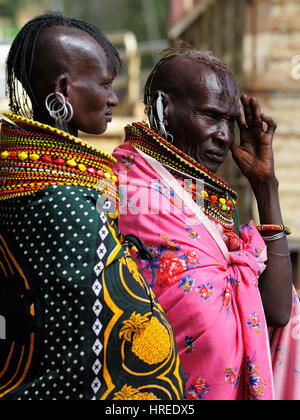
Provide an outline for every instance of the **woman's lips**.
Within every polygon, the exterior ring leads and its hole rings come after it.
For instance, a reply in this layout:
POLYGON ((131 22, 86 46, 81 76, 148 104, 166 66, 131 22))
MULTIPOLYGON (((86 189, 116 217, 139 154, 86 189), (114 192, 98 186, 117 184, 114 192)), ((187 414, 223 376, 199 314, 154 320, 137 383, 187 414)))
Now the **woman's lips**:
POLYGON ((112 120, 112 112, 109 112, 105 114, 104 117, 108 122, 111 122, 112 120))
POLYGON ((219 163, 223 163, 225 161, 226 157, 227 154, 222 151, 216 150, 209 150, 211 151, 207 151, 206 154, 210 159, 219 163))

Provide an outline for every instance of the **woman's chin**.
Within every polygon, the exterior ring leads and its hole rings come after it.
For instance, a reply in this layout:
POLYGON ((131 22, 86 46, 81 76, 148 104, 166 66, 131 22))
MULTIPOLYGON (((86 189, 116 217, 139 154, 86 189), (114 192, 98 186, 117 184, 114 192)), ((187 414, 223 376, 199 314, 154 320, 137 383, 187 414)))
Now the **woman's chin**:
POLYGON ((81 130, 79 130, 87 134, 92 135, 100 135, 104 133, 107 129, 107 122, 105 121, 106 122, 102 122, 101 126, 87 127, 85 129, 81 130))

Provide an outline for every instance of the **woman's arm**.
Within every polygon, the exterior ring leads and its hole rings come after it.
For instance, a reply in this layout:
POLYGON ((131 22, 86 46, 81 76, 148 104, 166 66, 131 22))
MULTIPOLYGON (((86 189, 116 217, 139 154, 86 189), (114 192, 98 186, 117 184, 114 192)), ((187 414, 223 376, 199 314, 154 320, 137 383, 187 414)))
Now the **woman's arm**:
MULTIPOLYGON (((259 286, 266 316, 269 326, 277 327, 281 327, 287 324, 290 318, 292 305, 292 273, 290 255, 286 237, 272 241, 266 242, 268 259, 266 269, 260 277, 259 286)), ((257 201, 260 220, 260 224, 283 224, 280 207, 278 191, 278 184, 277 180, 273 180, 261 185, 252 186, 257 201)), ((266 232, 267 235, 271 235, 275 232, 266 232)))
MULTIPOLYGON (((240 146, 233 144, 232 149, 233 156, 239 167, 250 183, 257 201, 259 216, 261 224, 283 224, 278 191, 278 181, 275 175, 272 142, 276 127, 273 119, 261 113, 260 107, 256 99, 242 95, 240 105, 240 115, 239 124, 241 136, 240 146), (263 123, 267 124, 268 128, 264 130, 263 123)), ((292 303, 292 272, 288 244, 285 236, 273 241, 266 241, 268 258, 266 269, 260 278, 259 286, 268 325, 274 327, 281 327, 287 324, 290 318, 292 303)), ((271 231, 261 234, 269 237, 275 233, 271 231)))

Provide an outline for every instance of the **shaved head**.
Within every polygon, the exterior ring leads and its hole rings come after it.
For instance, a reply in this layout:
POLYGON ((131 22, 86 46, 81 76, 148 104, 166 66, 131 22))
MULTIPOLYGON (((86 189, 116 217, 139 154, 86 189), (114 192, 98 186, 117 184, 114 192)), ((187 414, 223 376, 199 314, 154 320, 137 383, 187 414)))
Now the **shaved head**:
POLYGON ((29 80, 34 91, 44 98, 47 92, 52 92, 58 77, 63 73, 71 75, 75 70, 86 71, 87 59, 91 59, 98 56, 100 52, 104 60, 107 61, 104 50, 99 48, 99 44, 92 36, 80 29, 67 27, 54 27, 46 28, 42 30, 36 44, 36 47, 32 70, 29 80))
POLYGON ((202 85, 204 90, 205 89, 204 82, 207 77, 207 69, 212 70, 216 75, 222 88, 222 95, 229 96, 228 85, 229 84, 236 89, 236 97, 240 96, 238 90, 233 74, 229 68, 217 58, 209 53, 190 48, 180 48, 176 49, 171 49, 167 50, 163 58, 159 61, 150 74, 146 83, 144 93, 144 102, 146 106, 151 106, 155 97, 156 91, 162 91, 170 95, 175 99, 177 98, 181 100, 188 99, 192 99, 199 94, 199 89, 202 85))
POLYGON ((46 90, 50 93, 59 74, 66 72, 70 73, 74 65, 79 63, 78 57, 84 57, 84 51, 92 58, 93 47, 98 53, 101 46, 101 54, 105 53, 107 65, 111 68, 115 76, 121 61, 117 51, 99 28, 85 21, 67 17, 59 13, 54 12, 40 15, 26 23, 14 39, 8 55, 6 70, 9 105, 10 109, 13 113, 32 118, 34 113, 33 107, 38 108, 42 91, 43 96, 46 90), (19 82, 21 83, 22 89, 20 89, 19 82))
POLYGON ((192 49, 170 49, 165 56, 159 61, 151 73, 146 83, 144 99, 151 127, 167 140, 171 136, 172 144, 183 152, 188 155, 214 173, 225 160, 234 138, 234 126, 239 114, 238 104, 239 92, 233 75, 229 68, 218 59, 208 53, 192 49), (158 103, 162 104, 163 112, 163 117, 158 112, 158 103))

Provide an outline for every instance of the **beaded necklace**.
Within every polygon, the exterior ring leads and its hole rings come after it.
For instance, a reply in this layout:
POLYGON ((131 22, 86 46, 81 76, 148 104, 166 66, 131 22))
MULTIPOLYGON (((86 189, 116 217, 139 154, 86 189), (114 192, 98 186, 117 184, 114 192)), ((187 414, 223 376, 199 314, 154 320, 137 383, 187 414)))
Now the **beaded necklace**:
POLYGON ((116 161, 113 157, 87 144, 68 133, 38 122, 12 114, 3 113, 14 124, 2 119, 0 150, 0 200, 29 195, 44 188, 54 185, 67 185, 87 187, 99 191, 116 204, 118 199, 116 184, 117 178, 112 169, 116 161))
POLYGON ((229 187, 227 183, 190 157, 161 137, 155 132, 142 123, 134 123, 125 127, 126 139, 135 147, 156 159, 167 168, 180 183, 191 192, 194 200, 202 204, 203 209, 208 217, 218 220, 227 231, 233 231, 234 223, 232 215, 236 208, 236 204, 237 194, 229 187), (199 188, 198 180, 201 181, 202 188, 199 188), (191 182, 189 184, 185 183, 188 178, 191 182))

